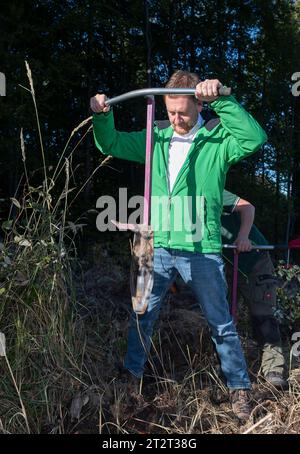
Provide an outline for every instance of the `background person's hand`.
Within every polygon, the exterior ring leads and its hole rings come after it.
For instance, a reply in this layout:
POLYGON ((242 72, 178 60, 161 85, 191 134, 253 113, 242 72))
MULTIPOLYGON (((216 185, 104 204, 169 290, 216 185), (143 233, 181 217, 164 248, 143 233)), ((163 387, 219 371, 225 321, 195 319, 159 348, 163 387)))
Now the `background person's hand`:
POLYGON ((95 113, 108 112, 110 109, 110 107, 105 104, 105 103, 107 99, 106 95, 102 94, 96 94, 95 96, 90 99, 90 106, 91 110, 95 113))
POLYGON ((196 98, 200 100, 200 101, 211 102, 215 100, 219 97, 219 94, 218 90, 221 86, 222 88, 222 84, 219 80, 215 79, 211 80, 207 79, 206 80, 201 82, 197 84, 195 94, 196 98))
POLYGON ((252 244, 248 237, 238 236, 235 241, 234 244, 237 246, 236 251, 239 252, 247 252, 251 251, 252 247, 252 244))

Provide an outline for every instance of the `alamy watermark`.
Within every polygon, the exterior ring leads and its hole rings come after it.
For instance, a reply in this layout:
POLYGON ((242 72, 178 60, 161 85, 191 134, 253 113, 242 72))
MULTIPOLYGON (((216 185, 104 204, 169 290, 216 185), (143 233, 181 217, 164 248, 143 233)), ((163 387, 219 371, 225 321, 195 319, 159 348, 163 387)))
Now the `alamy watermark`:
POLYGON ((293 356, 299 358, 300 356, 300 332, 296 332, 292 334, 291 340, 296 343, 294 343, 291 349, 291 352, 293 356))
POLYGON ((292 89, 292 95, 296 97, 300 95, 300 72, 296 72, 291 76, 291 80, 293 81, 297 81, 293 84, 292 89))
POLYGON ((4 333, 0 332, 0 356, 6 356, 6 341, 4 333))
MULTIPOLYGON (((153 231, 168 232, 171 230, 177 232, 185 232, 185 242, 197 242, 202 240, 203 236, 204 222, 205 200, 204 196, 174 196, 170 197, 166 195, 160 196, 151 195, 151 226, 153 231)), ((119 209, 117 215, 117 201, 111 196, 105 195, 98 198, 95 207, 101 210, 97 217, 96 222, 97 229, 102 232, 107 231, 116 231, 116 226, 110 221, 118 219, 122 225, 120 230, 125 230, 129 229, 134 230, 130 226, 142 223, 144 206, 148 201, 142 196, 133 196, 128 199, 127 188, 119 188, 119 198, 118 202, 119 209), (128 209, 134 209, 129 216, 128 209)))
POLYGON ((5 74, 0 72, 0 96, 6 96, 6 81, 5 74))

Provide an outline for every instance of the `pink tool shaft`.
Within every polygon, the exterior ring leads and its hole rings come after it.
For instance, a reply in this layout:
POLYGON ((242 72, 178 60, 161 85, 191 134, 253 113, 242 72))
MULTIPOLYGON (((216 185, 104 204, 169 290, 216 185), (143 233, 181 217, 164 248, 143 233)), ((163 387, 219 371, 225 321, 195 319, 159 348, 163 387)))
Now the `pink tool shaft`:
POLYGON ((143 220, 143 224, 150 225, 150 208, 151 186, 151 175, 152 161, 153 139, 153 127, 154 117, 155 103, 154 96, 147 96, 147 115, 146 138, 146 148, 145 171, 144 201, 143 220))
POLYGON ((235 252, 234 253, 233 273, 232 296, 231 309, 231 312, 232 316, 235 323, 236 323, 237 319, 237 293, 238 273, 238 260, 239 254, 235 252))

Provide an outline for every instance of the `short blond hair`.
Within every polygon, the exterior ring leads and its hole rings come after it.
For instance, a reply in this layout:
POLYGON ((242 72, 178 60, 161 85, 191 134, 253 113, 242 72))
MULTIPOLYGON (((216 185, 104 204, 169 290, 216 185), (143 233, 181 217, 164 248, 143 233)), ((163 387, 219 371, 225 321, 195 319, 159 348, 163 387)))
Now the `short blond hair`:
MULTIPOLYGON (((182 70, 176 70, 172 75, 165 86, 165 88, 196 88, 197 85, 200 81, 199 77, 196 73, 192 73, 188 71, 182 70)), ((179 96, 177 95, 168 95, 166 96, 172 97, 179 96)), ((197 98, 191 98, 196 102, 197 102, 197 98)), ((165 100, 165 95, 164 98, 165 100)))

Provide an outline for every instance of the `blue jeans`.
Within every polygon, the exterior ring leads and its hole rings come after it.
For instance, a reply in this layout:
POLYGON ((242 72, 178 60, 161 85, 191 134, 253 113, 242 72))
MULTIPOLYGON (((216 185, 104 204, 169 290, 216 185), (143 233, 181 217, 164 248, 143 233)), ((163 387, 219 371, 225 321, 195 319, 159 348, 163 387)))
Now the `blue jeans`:
POLYGON ((128 345, 124 365, 135 377, 142 377, 144 370, 144 366, 147 360, 151 345, 151 340, 154 324, 158 317, 164 297, 178 270, 185 283, 190 285, 194 292, 201 309, 209 325, 211 332, 211 336, 219 356, 222 370, 227 380, 227 387, 234 389, 247 389, 251 387, 246 364, 237 332, 229 310, 227 299, 227 286, 224 274, 222 257, 217 254, 207 254, 175 250, 175 249, 156 248, 154 254, 154 284, 147 311, 142 315, 132 314, 128 337, 128 345))

